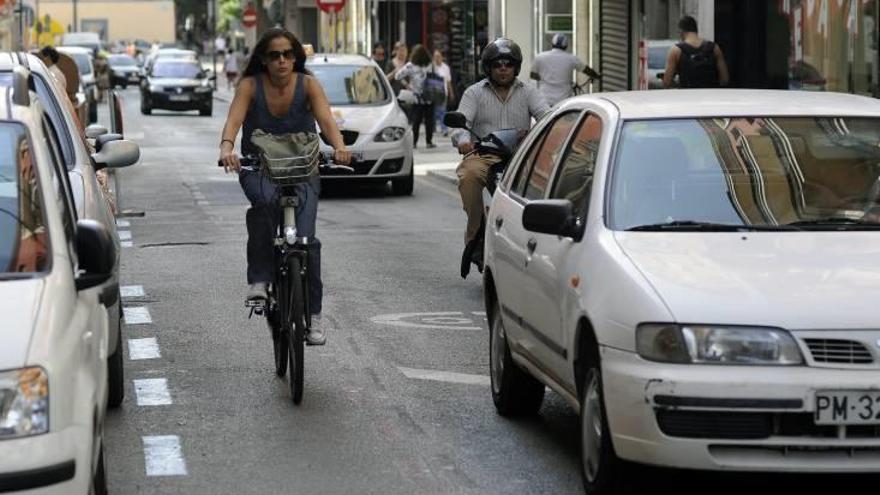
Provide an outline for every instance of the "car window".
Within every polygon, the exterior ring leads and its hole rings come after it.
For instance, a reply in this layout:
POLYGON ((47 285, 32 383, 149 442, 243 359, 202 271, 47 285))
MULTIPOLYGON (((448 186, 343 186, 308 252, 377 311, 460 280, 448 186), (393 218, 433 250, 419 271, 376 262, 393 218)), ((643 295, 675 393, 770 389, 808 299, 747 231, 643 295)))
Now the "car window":
POLYGON ((383 76, 374 66, 340 65, 331 65, 309 64, 308 68, 318 80, 323 88, 331 105, 379 104, 389 102, 389 97, 383 76))
POLYGON ((88 54, 84 53, 73 53, 65 52, 73 58, 76 64, 81 75, 88 75, 92 73, 92 67, 91 58, 88 54))
POLYGON ((43 122, 43 132, 46 138, 45 144, 48 149, 57 190, 61 203, 63 211, 62 219, 66 233, 69 238, 73 238, 75 233, 76 211, 67 170, 64 165, 59 146, 57 142, 55 133, 51 130, 51 124, 44 115, 43 122))
POLYGON ((41 75, 34 74, 35 85, 37 94, 49 118, 51 132, 60 146, 64 162, 68 170, 72 169, 75 165, 75 154, 71 140, 61 108, 59 108, 59 103, 47 82, 41 75))
POLYGON ((155 63, 150 76, 160 78, 170 78, 193 79, 201 76, 201 68, 198 64, 189 62, 165 61, 155 63))
POLYGON ((603 127, 601 119, 594 114, 588 114, 578 128, 572 139, 556 174, 555 184, 550 196, 553 199, 569 199, 572 203, 575 217, 584 221, 586 216, 593 179, 594 170, 603 127))
POLYGON ((609 224, 615 231, 672 222, 701 222, 759 226, 814 223, 811 228, 834 230, 846 227, 846 223, 880 223, 880 118, 828 117, 748 117, 631 121, 624 124, 616 152, 609 203, 609 224), (843 221, 843 227, 832 225, 843 221))
POLYGON ((108 59, 108 63, 113 67, 136 67, 137 63, 135 59, 128 55, 111 55, 108 59))
POLYGON ((0 270, 4 273, 32 273, 48 271, 50 263, 49 234, 46 225, 44 196, 41 190, 34 161, 34 154, 24 126, 13 123, 0 123, 0 270))
POLYGON ((522 191, 521 196, 529 201, 543 198, 555 164, 572 129, 579 117, 579 112, 572 111, 562 114, 546 128, 545 135, 535 148, 535 152, 528 155, 526 164, 531 163, 531 169, 527 176, 523 170, 523 182, 524 189, 516 188, 522 191))

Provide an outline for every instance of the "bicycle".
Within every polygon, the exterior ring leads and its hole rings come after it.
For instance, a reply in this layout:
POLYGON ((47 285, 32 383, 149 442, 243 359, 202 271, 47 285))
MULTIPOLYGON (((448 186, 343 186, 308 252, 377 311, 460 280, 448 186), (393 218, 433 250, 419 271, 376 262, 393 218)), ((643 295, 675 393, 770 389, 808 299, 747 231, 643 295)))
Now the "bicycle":
MULTIPOLYGON (((275 374, 283 378, 289 370, 289 386, 293 403, 299 405, 303 398, 304 363, 304 351, 305 337, 311 327, 311 316, 308 311, 309 279, 308 257, 310 246, 310 238, 297 235, 296 220, 296 209, 299 205, 299 200, 294 191, 293 186, 277 184, 280 192, 279 202, 280 210, 274 239, 275 253, 275 279, 267 288, 268 299, 246 300, 244 306, 250 310, 249 319, 254 315, 265 316, 273 339, 275 374)), ((332 164, 333 152, 320 152, 323 163, 318 166, 323 169, 354 171, 350 166, 332 164)), ((253 156, 241 157, 242 170, 260 171, 260 159, 253 156)))
POLYGON ((591 93, 590 86, 595 82, 601 80, 602 75, 597 72, 591 68, 588 68, 585 72, 587 76, 587 80, 583 83, 579 85, 576 81, 572 87, 572 92, 573 96, 576 96, 591 93))

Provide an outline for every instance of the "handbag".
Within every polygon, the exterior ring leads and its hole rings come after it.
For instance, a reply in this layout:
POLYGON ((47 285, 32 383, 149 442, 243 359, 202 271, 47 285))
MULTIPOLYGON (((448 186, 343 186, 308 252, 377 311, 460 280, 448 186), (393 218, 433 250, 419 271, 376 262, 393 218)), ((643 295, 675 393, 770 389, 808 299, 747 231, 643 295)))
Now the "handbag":
POLYGON ((288 186, 309 181, 314 176, 318 174, 319 156, 319 136, 313 132, 303 132, 279 134, 271 134, 256 128, 251 137, 251 142, 259 151, 259 155, 262 171, 272 183, 281 186, 288 186))
POLYGON ((443 77, 435 73, 432 66, 431 71, 427 73, 422 85, 422 99, 424 104, 431 104, 438 105, 444 103, 446 98, 446 83, 443 77))

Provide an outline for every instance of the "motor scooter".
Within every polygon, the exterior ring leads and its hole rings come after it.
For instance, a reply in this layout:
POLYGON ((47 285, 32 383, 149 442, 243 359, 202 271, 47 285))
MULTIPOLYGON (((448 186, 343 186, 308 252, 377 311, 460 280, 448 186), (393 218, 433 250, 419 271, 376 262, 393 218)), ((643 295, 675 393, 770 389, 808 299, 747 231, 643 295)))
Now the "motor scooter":
MULTIPOLYGON (((503 129, 494 131, 485 136, 479 136, 468 126, 466 117, 461 112, 447 112, 444 117, 444 124, 450 128, 464 129, 469 132, 474 143, 474 153, 491 156, 499 160, 490 168, 485 188, 483 201, 484 207, 487 211, 495 190, 503 175, 520 139, 520 131, 516 129, 503 129)), ((467 243, 462 254, 461 263, 461 277, 465 279, 470 272, 470 265, 474 263, 481 274, 483 270, 483 259, 486 212, 484 212, 480 227, 476 237, 467 243)))

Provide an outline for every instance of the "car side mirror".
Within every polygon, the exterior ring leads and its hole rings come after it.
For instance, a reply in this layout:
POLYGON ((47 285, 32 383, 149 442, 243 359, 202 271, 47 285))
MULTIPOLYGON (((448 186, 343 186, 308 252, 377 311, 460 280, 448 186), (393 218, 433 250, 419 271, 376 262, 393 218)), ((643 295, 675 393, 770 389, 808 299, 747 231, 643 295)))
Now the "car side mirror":
POLYGON ((446 126, 452 128, 456 128, 463 129, 467 127, 467 119, 462 113, 458 112, 447 112, 444 117, 443 121, 446 126))
POLYGON ((100 152, 103 148, 105 144, 109 142, 114 141, 122 140, 123 136, 120 134, 112 133, 108 133, 100 136, 95 139, 95 147, 96 151, 100 152))
POLYGON ((92 155, 95 165, 96 170, 100 170, 107 167, 114 168, 123 168, 137 163, 140 157, 139 145, 131 141, 123 139, 118 140, 111 140, 103 144, 101 150, 92 155))
POLYGON ((105 127, 98 124, 91 124, 85 128, 85 134, 87 138, 91 139, 95 139, 99 137, 108 133, 108 131, 105 127))
POLYGON ((576 226, 572 204, 569 200, 561 199, 551 199, 549 200, 538 200, 529 202, 523 210, 522 219, 523 227, 528 231, 566 237, 576 237, 576 226))
POLYGON ((104 226, 93 220, 84 219, 77 221, 75 239, 79 268, 79 272, 76 278, 76 289, 79 291, 91 288, 102 284, 111 278, 116 261, 116 248, 109 232, 104 226))

